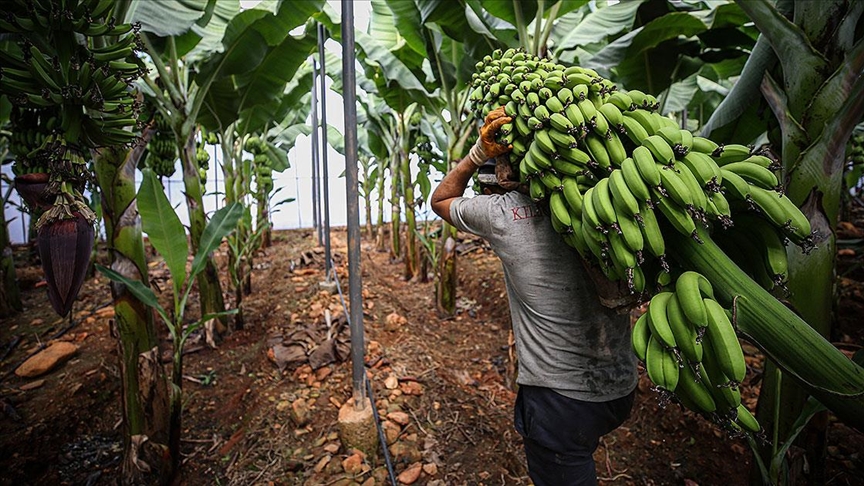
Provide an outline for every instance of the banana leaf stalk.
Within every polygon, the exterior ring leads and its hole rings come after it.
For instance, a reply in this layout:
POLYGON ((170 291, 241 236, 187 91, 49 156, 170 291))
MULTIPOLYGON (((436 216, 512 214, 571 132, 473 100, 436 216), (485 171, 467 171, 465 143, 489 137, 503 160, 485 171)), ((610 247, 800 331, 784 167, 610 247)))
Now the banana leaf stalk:
MULTIPOLYGON (((174 473, 169 459, 158 463, 147 461, 151 471, 147 472, 136 463, 140 460, 131 442, 133 437, 146 437, 150 444, 165 447, 169 441, 169 397, 165 370, 159 363, 160 354, 151 310, 122 283, 112 283, 110 287, 115 311, 115 321, 119 336, 118 342, 122 382, 122 405, 124 429, 124 457, 121 474, 123 484, 165 484, 174 473)), ((135 193, 135 169, 144 148, 142 143, 135 150, 119 149, 102 150, 94 154, 94 165, 102 193, 101 200, 111 269, 129 280, 145 285, 149 282, 147 263, 135 193)), ((154 454, 153 458, 165 458, 154 454)))
POLYGON ((864 431, 864 369, 850 360, 800 317, 746 275, 714 242, 705 230, 699 228, 699 235, 704 243, 700 244, 689 238, 676 235, 670 239, 671 253, 686 267, 702 273, 713 285, 717 298, 725 307, 733 309, 733 321, 739 333, 758 347, 790 377, 803 386, 842 421, 860 431, 864 431))

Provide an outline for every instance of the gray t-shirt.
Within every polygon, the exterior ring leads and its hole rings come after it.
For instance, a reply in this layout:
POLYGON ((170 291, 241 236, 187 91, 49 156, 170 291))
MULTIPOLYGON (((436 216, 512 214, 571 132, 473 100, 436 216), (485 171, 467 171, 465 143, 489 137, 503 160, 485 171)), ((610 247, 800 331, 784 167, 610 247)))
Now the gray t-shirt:
POLYGON ((638 379, 635 356, 631 349, 629 319, 627 315, 619 315, 600 304, 592 281, 581 264, 579 254, 568 246, 552 227, 549 217, 525 195, 517 192, 509 192, 502 195, 480 196, 454 199, 450 207, 451 220, 458 229, 483 237, 502 261, 519 363, 517 383, 525 385, 548 387, 567 397, 590 402, 608 401, 625 396, 633 390, 638 379))

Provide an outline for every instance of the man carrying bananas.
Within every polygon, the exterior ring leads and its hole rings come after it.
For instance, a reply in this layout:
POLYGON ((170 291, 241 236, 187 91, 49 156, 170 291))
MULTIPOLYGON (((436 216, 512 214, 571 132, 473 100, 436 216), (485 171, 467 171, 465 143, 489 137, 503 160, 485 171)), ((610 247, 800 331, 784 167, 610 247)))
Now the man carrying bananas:
POLYGON ((456 167, 445 176, 431 197, 432 210, 459 229, 485 238, 502 261, 518 358, 518 393, 514 417, 516 430, 523 436, 530 478, 538 486, 595 485, 597 481, 593 455, 601 437, 618 427, 629 416, 637 380, 636 358, 630 348, 629 318, 601 305, 597 289, 578 256, 554 230, 544 207, 519 190, 519 183, 512 180, 506 156, 512 147, 495 142, 495 132, 510 119, 501 108, 490 112, 480 130, 478 141, 456 167), (482 166, 480 184, 484 194, 469 198, 461 197, 474 173, 482 166), (488 170, 497 157, 495 175, 488 170))

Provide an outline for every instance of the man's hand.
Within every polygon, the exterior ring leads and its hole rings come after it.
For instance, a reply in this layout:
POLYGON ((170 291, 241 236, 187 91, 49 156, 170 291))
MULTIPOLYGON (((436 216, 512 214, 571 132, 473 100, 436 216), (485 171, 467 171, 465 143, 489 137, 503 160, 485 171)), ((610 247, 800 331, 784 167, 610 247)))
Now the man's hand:
POLYGON ((501 126, 512 121, 512 118, 506 115, 503 106, 491 111, 486 117, 483 125, 480 129, 480 135, 475 144, 469 152, 468 157, 474 165, 478 167, 483 165, 489 159, 507 153, 512 150, 512 145, 508 145, 500 144, 495 140, 495 136, 501 126))
POLYGON ((484 124, 480 129, 480 135, 479 140, 482 145, 483 150, 487 158, 494 158, 502 154, 512 151, 512 145, 506 145, 500 144, 495 140, 495 136, 501 126, 511 122, 512 118, 506 115, 503 107, 499 107, 488 114, 485 119, 484 124))

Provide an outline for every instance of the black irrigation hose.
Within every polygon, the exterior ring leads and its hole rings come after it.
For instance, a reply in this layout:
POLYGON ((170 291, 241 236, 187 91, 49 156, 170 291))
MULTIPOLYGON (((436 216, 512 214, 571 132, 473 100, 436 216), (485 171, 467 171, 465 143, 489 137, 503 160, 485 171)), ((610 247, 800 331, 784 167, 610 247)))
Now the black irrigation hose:
MULTIPOLYGON (((390 480, 393 486, 397 485, 396 477, 392 462, 387 445, 386 437, 382 428, 379 414, 375 405, 375 400, 372 389, 370 379, 364 378, 366 386, 367 394, 369 398, 378 435, 381 445, 390 480)), ((337 290, 349 328, 350 328, 350 317, 335 267, 332 261, 330 267, 337 290)))

